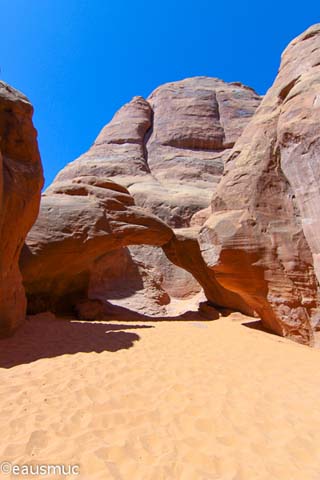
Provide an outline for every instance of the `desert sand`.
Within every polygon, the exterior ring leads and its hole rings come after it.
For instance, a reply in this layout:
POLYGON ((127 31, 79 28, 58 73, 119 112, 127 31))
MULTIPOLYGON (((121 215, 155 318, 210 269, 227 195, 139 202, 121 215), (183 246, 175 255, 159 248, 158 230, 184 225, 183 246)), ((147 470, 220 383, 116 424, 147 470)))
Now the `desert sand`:
POLYGON ((108 322, 87 322, 39 317, 28 321, 15 337, 0 341, 1 437, 1 459, 18 464, 32 463, 37 464, 60 463, 80 465, 80 475, 64 477, 97 480, 313 480, 320 479, 320 413, 318 407, 320 395, 320 351, 297 344, 255 328, 260 323, 239 314, 232 314, 215 321, 161 321, 144 323, 108 322))

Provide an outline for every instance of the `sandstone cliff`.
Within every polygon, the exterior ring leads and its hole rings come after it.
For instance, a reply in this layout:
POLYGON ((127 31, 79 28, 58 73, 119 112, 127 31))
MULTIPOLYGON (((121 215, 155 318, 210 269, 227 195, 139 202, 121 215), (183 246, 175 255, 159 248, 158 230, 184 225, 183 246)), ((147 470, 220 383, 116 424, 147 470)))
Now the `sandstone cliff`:
POLYGON ((173 228, 188 227, 193 214, 209 206, 212 194, 222 175, 225 159, 260 103, 260 98, 253 90, 238 83, 227 83, 217 79, 205 77, 196 77, 180 81, 169 83, 159 87, 146 100, 140 97, 136 97, 117 112, 111 122, 103 128, 89 151, 65 167, 58 175, 54 182, 67 181, 81 175, 103 175, 126 187, 134 198, 137 205, 158 216, 173 228))
POLYGON ((168 315, 172 301, 196 295, 202 287, 208 300, 215 305, 233 308, 249 314, 258 314, 267 328, 279 334, 310 345, 319 326, 319 197, 319 186, 320 26, 316 24, 292 42, 284 52, 278 76, 259 106, 260 98, 254 91, 239 84, 227 84, 219 80, 199 77, 161 86, 146 100, 137 96, 121 109, 102 131, 89 151, 63 169, 43 197, 40 216, 29 235, 21 263, 31 311, 76 309, 80 315, 96 318, 114 311, 114 306, 145 314, 168 315))
POLYGON ((21 276, 18 265, 19 256, 27 233, 35 220, 38 212, 40 200, 40 192, 43 181, 41 163, 37 143, 37 135, 32 123, 33 108, 26 97, 5 83, 0 81, 0 335, 8 335, 24 320, 26 311, 26 301, 21 276))
POLYGON ((228 293, 215 281, 214 275, 202 260, 197 240, 197 227, 187 231, 181 229, 177 237, 169 227, 187 227, 201 224, 205 219, 214 187, 221 178, 225 158, 253 114, 261 99, 252 89, 239 84, 229 84, 217 79, 197 77, 160 86, 147 100, 137 96, 117 112, 113 119, 101 132, 89 151, 63 169, 43 196, 39 219, 29 235, 21 264, 29 299, 29 311, 72 309, 82 299, 100 300, 144 314, 159 315, 170 314, 173 301, 197 296, 203 286, 209 299, 220 305, 241 308, 247 312, 248 308, 236 293, 228 293), (154 213, 165 222, 158 221, 156 235, 152 234, 151 223, 154 213), (165 253, 179 268, 172 264, 158 246, 166 245, 165 253), (151 246, 124 248, 124 246, 146 244, 151 246), (190 250, 182 254, 181 243, 190 250), (192 265, 192 258, 201 265, 192 265))
POLYGON ((208 266, 214 271, 220 284, 237 293, 260 315, 265 325, 280 334, 311 345, 319 322, 319 248, 320 219, 319 202, 320 198, 319 183, 320 175, 319 164, 320 146, 319 129, 320 107, 320 25, 315 25, 291 42, 283 54, 279 73, 273 85, 264 98, 256 113, 229 155, 224 175, 213 197, 212 204, 212 214, 200 233, 202 253, 208 266))

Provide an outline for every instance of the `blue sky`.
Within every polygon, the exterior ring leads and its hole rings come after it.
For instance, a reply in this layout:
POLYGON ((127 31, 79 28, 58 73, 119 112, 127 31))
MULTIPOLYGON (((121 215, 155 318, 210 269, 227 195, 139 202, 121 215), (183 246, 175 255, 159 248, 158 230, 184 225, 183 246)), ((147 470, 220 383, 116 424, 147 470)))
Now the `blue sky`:
POLYGON ((196 75, 205 75, 219 77, 227 81, 241 81, 263 94, 271 85, 278 69, 281 52, 290 40, 314 23, 320 22, 320 1, 273 0, 265 1, 165 0, 157 1, 85 0, 1 0, 1 19, 0 66, 2 79, 22 91, 29 97, 35 108, 34 122, 39 134, 39 143, 47 186, 62 167, 88 149, 101 129, 112 117, 116 110, 135 95, 147 96, 160 84, 196 75))

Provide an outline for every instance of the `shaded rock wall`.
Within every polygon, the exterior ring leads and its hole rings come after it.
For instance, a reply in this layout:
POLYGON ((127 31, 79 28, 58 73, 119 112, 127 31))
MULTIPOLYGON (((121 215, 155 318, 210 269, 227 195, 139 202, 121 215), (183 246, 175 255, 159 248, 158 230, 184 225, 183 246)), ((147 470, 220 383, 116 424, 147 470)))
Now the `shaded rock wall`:
POLYGON ((33 108, 27 98, 19 92, 3 82, 0 82, 0 335, 10 334, 24 320, 26 311, 26 298, 18 265, 19 255, 28 231, 35 220, 38 212, 40 200, 40 192, 43 181, 41 163, 37 143, 37 134, 32 123, 33 108))

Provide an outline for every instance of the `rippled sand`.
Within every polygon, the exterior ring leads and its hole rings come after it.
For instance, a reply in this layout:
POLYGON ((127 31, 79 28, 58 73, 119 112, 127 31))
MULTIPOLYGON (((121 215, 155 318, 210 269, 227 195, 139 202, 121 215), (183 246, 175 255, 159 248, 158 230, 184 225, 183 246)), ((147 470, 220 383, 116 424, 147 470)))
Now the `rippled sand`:
POLYGON ((234 314, 213 322, 171 321, 138 324, 113 322, 95 323, 45 319, 30 320, 15 338, 0 341, 1 437, 1 459, 18 463, 51 463, 80 464, 81 475, 64 477, 88 480, 256 480, 320 480, 320 351, 308 348, 241 324, 250 320, 238 314, 234 314))

